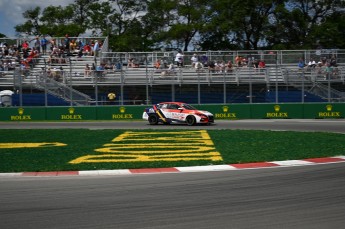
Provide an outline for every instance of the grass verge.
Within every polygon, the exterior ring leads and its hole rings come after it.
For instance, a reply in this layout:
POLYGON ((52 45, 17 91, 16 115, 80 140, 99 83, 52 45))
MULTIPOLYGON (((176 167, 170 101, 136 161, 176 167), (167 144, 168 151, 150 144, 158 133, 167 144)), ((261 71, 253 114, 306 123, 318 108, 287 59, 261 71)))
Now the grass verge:
POLYGON ((178 130, 168 131, 151 130, 147 131, 141 130, 99 130, 77 129, 43 129, 39 130, 0 130, 0 172, 58 171, 70 171, 112 169, 147 168, 190 166, 216 164, 225 164, 285 160, 299 159, 345 155, 345 135, 341 134, 317 132, 292 132, 233 130, 211 130, 205 131, 212 141, 211 143, 204 139, 200 141, 194 138, 195 131, 178 130), (70 162, 88 155, 95 156, 103 160, 96 162, 91 161, 74 164, 70 162), (208 157, 203 158, 204 154, 209 156, 212 152, 219 152, 223 160, 212 160, 208 157), (122 137, 127 133, 132 133, 131 138, 122 137), (62 146, 54 146, 55 143, 65 144, 62 146), (106 158, 114 161, 105 162, 106 158), (198 150, 204 151, 203 156, 198 150), (205 143, 207 147, 203 148, 205 143))

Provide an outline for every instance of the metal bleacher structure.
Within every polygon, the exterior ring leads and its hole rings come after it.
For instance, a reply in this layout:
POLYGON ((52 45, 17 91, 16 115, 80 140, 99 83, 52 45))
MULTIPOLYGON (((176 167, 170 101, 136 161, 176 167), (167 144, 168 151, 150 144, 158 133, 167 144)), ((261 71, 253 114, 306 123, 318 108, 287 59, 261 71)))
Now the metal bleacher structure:
POLYGON ((111 52, 108 48, 108 40, 104 37, 102 49, 97 57, 85 54, 81 56, 76 53, 66 56, 62 63, 49 63, 49 53, 45 55, 41 54, 27 71, 20 68, 20 63, 16 63, 15 69, 0 71, 0 89, 12 89, 16 91, 35 90, 60 98, 74 105, 97 105, 99 101, 98 94, 98 89, 116 87, 120 92, 121 104, 125 104, 124 88, 131 85, 146 88, 146 102, 150 103, 147 88, 168 85, 180 86, 185 85, 220 85, 247 86, 264 85, 269 89, 289 87, 316 95, 326 102, 345 102, 345 50, 268 50, 232 51, 202 51, 184 52, 184 66, 179 69, 176 65, 173 71, 167 71, 167 69, 154 69, 154 63, 159 59, 169 64, 174 62, 176 51, 136 52, 111 52), (190 59, 193 54, 206 56, 208 60, 219 61, 233 61, 234 65, 233 69, 228 71, 221 71, 209 70, 205 65, 200 71, 192 67, 190 59), (298 59, 302 57, 306 60, 313 58, 317 60, 321 58, 327 58, 334 55, 337 60, 337 64, 332 73, 327 73, 324 68, 312 68, 306 67, 300 70, 297 65, 298 59), (265 61, 267 66, 263 69, 259 69, 245 66, 239 67, 235 65, 235 56, 242 56, 248 59, 261 59, 265 61), (92 71, 89 75, 85 75, 85 64, 97 66, 104 63, 106 69, 100 72, 92 71), (135 63, 134 68, 127 64, 131 58, 135 63))

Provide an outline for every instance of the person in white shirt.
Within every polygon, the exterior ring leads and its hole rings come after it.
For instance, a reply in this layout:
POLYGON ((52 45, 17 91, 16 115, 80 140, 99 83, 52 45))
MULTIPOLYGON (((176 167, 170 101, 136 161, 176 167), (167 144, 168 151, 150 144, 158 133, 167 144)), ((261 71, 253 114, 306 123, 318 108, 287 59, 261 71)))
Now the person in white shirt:
POLYGON ((312 57, 308 63, 308 67, 310 68, 314 68, 316 65, 316 63, 314 59, 313 61, 312 57))
POLYGON ((98 56, 99 49, 100 51, 100 45, 98 41, 99 40, 96 40, 94 46, 93 45, 93 50, 94 56, 98 57, 96 56, 98 56))
POLYGON ((175 60, 176 65, 179 67, 183 67, 183 58, 184 56, 180 50, 176 55, 175 60))
POLYGON ((193 69, 198 61, 198 57, 197 54, 193 54, 192 58, 191 56, 192 67, 193 69))
POLYGON ((204 67, 202 63, 198 61, 199 62, 196 62, 194 67, 197 73, 198 72, 202 72, 204 67))

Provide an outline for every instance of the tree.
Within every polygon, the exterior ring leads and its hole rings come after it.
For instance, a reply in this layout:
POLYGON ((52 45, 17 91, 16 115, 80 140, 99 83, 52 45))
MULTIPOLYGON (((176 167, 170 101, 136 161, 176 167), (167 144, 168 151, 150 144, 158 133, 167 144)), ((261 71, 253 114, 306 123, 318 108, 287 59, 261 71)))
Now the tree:
POLYGON ((202 37, 203 45, 209 48, 209 38, 215 38, 214 43, 223 45, 223 49, 235 48, 238 49, 257 49, 266 45, 266 33, 270 32, 270 28, 274 11, 279 6, 283 5, 284 1, 282 0, 235 0, 231 1, 227 0, 222 0, 218 1, 212 1, 209 8, 211 19, 206 27, 207 29, 203 31, 202 37))
POLYGON ((65 7, 59 6, 47 6, 41 13, 41 8, 39 7, 25 11, 23 14, 24 18, 28 20, 22 24, 15 26, 16 33, 23 33, 31 35, 39 35, 43 34, 53 36, 63 36, 68 33, 71 36, 77 36, 85 32, 89 25, 88 20, 88 14, 91 7, 98 0, 75 0, 74 4, 71 4, 65 7))
POLYGON ((89 12, 90 20, 90 29, 93 35, 108 36, 111 49, 118 51, 138 51, 146 49, 145 42, 144 30, 141 18, 146 8, 146 4, 145 1, 135 0, 113 0, 108 2, 99 2, 94 4, 89 12))
POLYGON ((18 33, 24 33, 30 35, 35 35, 40 34, 39 16, 41 12, 41 8, 39 7, 35 7, 37 8, 27 10, 23 13, 23 17, 28 20, 23 24, 22 24, 15 26, 15 31, 18 33))
MULTIPOLYGON (((284 43, 281 47, 286 49, 315 48, 318 44, 319 36, 321 36, 319 28, 324 27, 324 23, 326 22, 326 18, 332 18, 332 14, 337 14, 337 11, 343 8, 341 0, 326 0, 322 1, 318 0, 289 0, 284 8, 280 7, 275 13, 275 23, 271 25, 272 32, 268 36, 269 43, 274 49, 279 43, 284 43)), ((328 23, 327 27, 331 27, 336 26, 333 20, 332 25, 328 23)), ((337 37, 342 34, 333 34, 337 37)))
POLYGON ((73 9, 74 14, 74 22, 81 26, 85 28, 89 28, 90 24, 90 17, 89 19, 90 12, 95 4, 96 6, 98 1, 99 0, 75 0, 74 4, 71 5, 73 9))
POLYGON ((179 3, 177 6, 177 13, 172 24, 170 29, 167 33, 170 39, 176 40, 181 42, 183 46, 183 51, 187 51, 189 45, 196 33, 200 31, 205 21, 204 22, 205 17, 204 17, 206 10, 206 3, 209 1, 201 0, 186 0, 184 1, 178 1, 179 3))
POLYGON ((172 12, 176 7, 176 2, 171 0, 152 0, 147 3, 147 12, 142 18, 143 24, 146 31, 147 31, 148 39, 152 41, 154 49, 162 48, 166 48, 168 46, 172 46, 171 41, 167 35, 167 31, 169 30, 173 20, 174 16, 172 12))
POLYGON ((205 23, 204 22, 207 4, 208 1, 204 0, 184 0, 180 1, 168 0, 153 0, 148 3, 148 8, 147 13, 144 19, 147 26, 155 31, 151 38, 156 41, 157 45, 168 46, 175 46, 175 47, 186 51, 194 37, 201 29, 205 23))
POLYGON ((78 36, 86 32, 96 36, 109 36, 109 47, 114 51, 144 51, 167 47, 185 50, 192 49, 196 46, 203 50, 260 49, 298 49, 315 48, 320 45, 326 48, 344 48, 344 14, 345 2, 341 0, 219 0, 215 1, 199 0, 114 0, 107 1, 99 0, 75 0, 73 4, 64 7, 58 6, 49 6, 42 10, 38 7, 26 11, 22 14, 27 21, 15 27, 17 32, 32 35, 47 34, 51 36, 63 36, 67 33, 71 36, 78 36))
POLYGON ((218 1, 210 1, 205 14, 205 23, 199 32, 200 36, 200 40, 198 44, 203 50, 219 50, 238 49, 239 45, 234 41, 234 36, 232 35, 231 22, 231 18, 233 18, 234 6, 233 2, 226 0, 220 0, 218 1))
POLYGON ((68 6, 64 7, 59 6, 55 7, 53 6, 49 6, 45 8, 40 19, 41 24, 40 29, 40 34, 47 34, 53 37, 56 36, 64 36, 66 33, 73 37, 77 36, 80 34, 85 32, 86 28, 81 24, 75 22, 75 15, 74 7, 71 5, 68 6))
POLYGON ((314 29, 311 34, 312 35, 310 36, 315 38, 315 45, 318 47, 328 48, 332 48, 345 49, 345 39, 344 41, 345 33, 345 14, 342 12, 336 12, 329 16, 324 19, 325 21, 314 29))

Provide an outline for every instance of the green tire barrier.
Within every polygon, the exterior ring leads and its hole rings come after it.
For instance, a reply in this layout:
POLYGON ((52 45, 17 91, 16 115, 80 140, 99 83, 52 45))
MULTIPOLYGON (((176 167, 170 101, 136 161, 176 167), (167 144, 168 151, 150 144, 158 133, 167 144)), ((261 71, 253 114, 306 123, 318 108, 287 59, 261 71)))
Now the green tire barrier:
MULTIPOLYGON (((213 105, 195 105, 196 109, 207 110, 214 114, 216 120, 225 119, 223 120, 244 119, 343 119, 345 116, 345 103, 304 103, 292 104, 235 104, 213 105)), ((128 106, 109 106, 75 107, 8 107, 0 108, 0 121, 74 121, 97 120, 135 120, 142 119, 142 114, 145 107, 150 105, 142 105, 138 106, 130 105, 128 106)))

